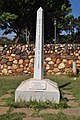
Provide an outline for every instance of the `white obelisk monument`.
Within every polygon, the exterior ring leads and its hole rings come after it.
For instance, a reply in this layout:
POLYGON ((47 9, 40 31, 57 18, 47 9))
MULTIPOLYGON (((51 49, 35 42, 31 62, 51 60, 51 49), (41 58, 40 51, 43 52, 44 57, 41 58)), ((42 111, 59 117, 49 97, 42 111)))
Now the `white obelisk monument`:
POLYGON ((60 93, 58 88, 57 83, 54 82, 48 79, 44 79, 44 69, 43 65, 44 61, 44 16, 43 9, 40 7, 37 12, 36 30, 36 37, 35 52, 34 68, 34 78, 31 78, 22 82, 16 90, 15 93, 15 102, 26 101, 35 100, 39 102, 40 101, 49 101, 57 103, 59 103, 60 97, 60 93))
POLYGON ((43 51, 44 47, 44 22, 43 9, 40 7, 37 12, 37 16, 36 31, 36 40, 35 51, 35 55, 34 70, 34 79, 43 79, 44 73, 43 65, 44 61, 44 49, 43 51))

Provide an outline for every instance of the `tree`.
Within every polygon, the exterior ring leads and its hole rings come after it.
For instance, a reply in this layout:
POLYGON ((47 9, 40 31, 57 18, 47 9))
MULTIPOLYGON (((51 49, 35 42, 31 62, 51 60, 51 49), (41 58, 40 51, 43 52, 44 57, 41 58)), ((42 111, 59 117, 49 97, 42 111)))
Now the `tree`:
POLYGON ((76 28, 78 33, 80 33, 80 15, 76 20, 76 28))
POLYGON ((75 18, 76 30, 75 35, 74 33, 75 41, 76 43, 80 43, 80 16, 77 18, 75 18))
POLYGON ((65 21, 63 23, 61 27, 60 25, 61 29, 60 28, 61 32, 63 29, 67 34, 68 35, 64 35, 60 36, 62 35, 58 36, 61 38, 59 39, 63 41, 60 42, 67 43, 79 43, 80 39, 80 17, 76 18, 75 19, 73 15, 70 15, 65 17, 65 21))
MULTIPOLYGON (((45 29, 45 39, 46 39, 50 38, 49 39, 53 37, 53 24, 55 17, 57 21, 57 24, 61 24, 63 22, 61 21, 68 13, 69 15, 69 12, 71 5, 69 1, 70 0, 31 0, 33 1, 29 0, 0 0, 0 5, 1 23, 0 27, 5 30, 4 34, 5 33, 8 33, 13 31, 14 32, 16 33, 17 37, 16 43, 17 41, 18 43, 19 38, 23 37, 23 35, 24 37, 25 35, 28 40, 31 36, 34 40, 35 35, 36 17, 36 12, 39 7, 42 7, 44 9, 44 13, 45 29), (10 18, 11 14, 14 17, 10 18), (7 20, 6 18, 5 16, 7 16, 7 20), (6 29, 8 31, 6 32, 6 29)), ((58 31, 59 33, 59 28, 58 31)))

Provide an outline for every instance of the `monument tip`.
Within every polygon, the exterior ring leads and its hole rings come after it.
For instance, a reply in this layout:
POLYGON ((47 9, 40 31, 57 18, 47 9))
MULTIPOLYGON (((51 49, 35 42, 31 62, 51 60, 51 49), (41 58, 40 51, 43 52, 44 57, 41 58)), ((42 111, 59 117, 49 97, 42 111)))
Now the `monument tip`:
POLYGON ((41 7, 37 10, 39 10, 43 11, 42 7, 41 7))

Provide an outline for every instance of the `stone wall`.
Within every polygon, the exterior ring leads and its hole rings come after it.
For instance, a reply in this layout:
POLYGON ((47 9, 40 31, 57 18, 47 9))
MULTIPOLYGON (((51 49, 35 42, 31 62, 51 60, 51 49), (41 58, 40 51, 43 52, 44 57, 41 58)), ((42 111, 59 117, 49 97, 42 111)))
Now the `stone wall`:
MULTIPOLYGON (((56 45, 55 46, 51 44, 46 44, 48 45, 44 45, 44 70, 45 74, 54 74, 58 75, 61 74, 65 74, 72 73, 72 65, 73 61, 76 61, 77 67, 77 68, 80 72, 80 44, 76 45, 68 44, 69 45, 62 44, 64 45, 60 44, 56 45)), ((1 76, 3 74, 7 75, 12 74, 28 74, 32 75, 34 71, 34 52, 35 48, 34 50, 34 45, 23 45, 17 44, 19 45, 9 45, 6 47, 2 49, 1 47, 0 52, 0 72, 1 76)))

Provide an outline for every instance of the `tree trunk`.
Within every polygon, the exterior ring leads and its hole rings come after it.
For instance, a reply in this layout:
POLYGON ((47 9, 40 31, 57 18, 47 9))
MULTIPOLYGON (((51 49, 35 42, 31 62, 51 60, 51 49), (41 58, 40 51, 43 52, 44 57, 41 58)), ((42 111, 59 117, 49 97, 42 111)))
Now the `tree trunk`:
POLYGON ((26 31, 25 29, 26 33, 26 43, 29 44, 30 34, 30 33, 26 27, 26 31))
POLYGON ((15 41, 15 43, 16 45, 19 41, 19 37, 18 35, 15 41))

